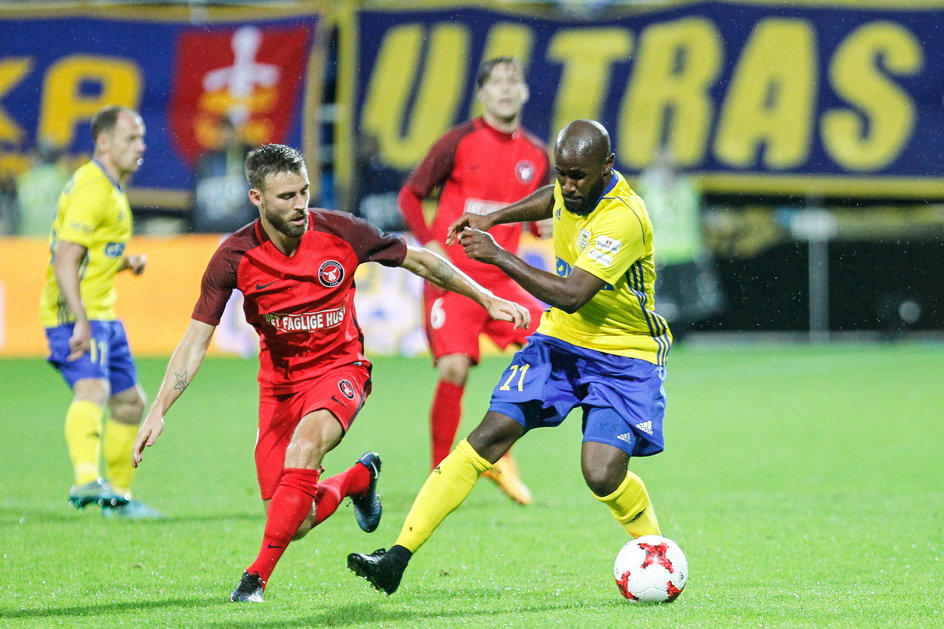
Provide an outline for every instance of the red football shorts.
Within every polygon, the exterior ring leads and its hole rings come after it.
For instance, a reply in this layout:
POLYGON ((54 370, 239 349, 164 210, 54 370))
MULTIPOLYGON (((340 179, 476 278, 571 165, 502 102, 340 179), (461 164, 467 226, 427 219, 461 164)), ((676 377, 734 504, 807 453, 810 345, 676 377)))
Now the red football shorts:
POLYGON ((277 394, 260 391, 259 427, 255 451, 257 476, 261 494, 263 500, 271 499, 283 474, 286 449, 301 419, 313 411, 325 409, 332 413, 346 433, 370 392, 371 385, 369 368, 357 365, 346 365, 311 381, 307 388, 292 393, 277 394))
POLYGON ((499 347, 503 349, 512 344, 523 345, 526 338, 537 329, 541 314, 546 309, 540 302, 511 279, 500 283, 492 283, 486 287, 498 296, 516 302, 531 311, 531 322, 528 329, 516 328, 509 322, 492 320, 485 309, 470 298, 441 289, 427 282, 424 287, 425 327, 434 361, 448 354, 464 354, 472 358, 472 364, 478 364, 480 356, 479 336, 484 333, 499 347))

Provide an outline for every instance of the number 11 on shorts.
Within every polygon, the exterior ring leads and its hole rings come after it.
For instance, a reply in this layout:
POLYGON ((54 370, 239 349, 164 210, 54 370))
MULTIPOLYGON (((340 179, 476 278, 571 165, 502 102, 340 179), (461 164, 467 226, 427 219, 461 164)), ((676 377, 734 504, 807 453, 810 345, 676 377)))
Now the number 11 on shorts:
POLYGON ((509 391, 511 383, 517 376, 517 391, 523 391, 523 383, 525 375, 531 364, 525 364, 520 366, 516 364, 512 364, 509 368, 510 373, 508 377, 500 387, 500 390, 509 391))

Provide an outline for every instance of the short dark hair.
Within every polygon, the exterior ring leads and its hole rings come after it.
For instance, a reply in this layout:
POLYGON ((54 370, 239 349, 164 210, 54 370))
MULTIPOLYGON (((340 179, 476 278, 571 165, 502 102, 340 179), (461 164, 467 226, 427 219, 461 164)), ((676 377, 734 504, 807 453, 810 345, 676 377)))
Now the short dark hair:
POLYGON ((264 190, 265 179, 269 175, 284 172, 299 173, 307 170, 303 155, 295 149, 281 144, 268 144, 255 149, 248 154, 245 160, 245 175, 251 187, 258 190, 264 190))
POLYGON ((482 87, 487 81, 495 66, 502 64, 510 64, 517 67, 523 76, 524 70, 520 63, 515 57, 509 56, 500 56, 485 60, 479 66, 476 77, 476 85, 477 89, 482 87))
POLYGON ((97 138, 103 133, 112 131, 116 126, 118 117, 123 111, 133 116, 138 116, 137 112, 126 107, 115 105, 109 105, 97 111, 91 122, 91 134, 93 142, 97 142, 97 138))

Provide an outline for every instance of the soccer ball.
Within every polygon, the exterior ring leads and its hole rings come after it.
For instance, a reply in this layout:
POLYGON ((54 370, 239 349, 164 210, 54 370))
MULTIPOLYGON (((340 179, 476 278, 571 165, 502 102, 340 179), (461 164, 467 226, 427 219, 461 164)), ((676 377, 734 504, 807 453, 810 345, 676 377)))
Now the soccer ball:
POLYGON ((630 541, 619 552, 614 563, 614 575, 617 587, 626 599, 636 602, 671 602, 677 598, 685 586, 688 574, 687 560, 680 547, 670 539, 656 535, 645 535, 630 541))

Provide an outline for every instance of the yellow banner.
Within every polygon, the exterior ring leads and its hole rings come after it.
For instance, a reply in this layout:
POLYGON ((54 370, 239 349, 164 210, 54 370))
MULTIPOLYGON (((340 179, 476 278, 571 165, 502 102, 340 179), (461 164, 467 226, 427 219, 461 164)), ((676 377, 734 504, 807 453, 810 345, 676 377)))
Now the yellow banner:
MULTIPOLYGON (((188 325, 192 309, 199 294, 200 279, 210 257, 220 242, 220 236, 134 237, 127 248, 128 254, 147 254, 146 271, 140 277, 121 272, 117 281, 118 296, 116 310, 126 326, 132 350, 135 355, 167 355, 173 350, 188 325)), ((47 354, 45 335, 39 320, 38 306, 49 258, 48 245, 45 239, 23 238, 0 238, 0 356, 43 356, 47 354)))
MULTIPOLYGON (((147 254, 146 272, 139 277, 123 272, 117 278, 117 314, 126 327, 133 354, 137 356, 167 356, 172 352, 188 325, 194 304, 198 298, 202 275, 210 258, 223 238, 217 235, 185 235, 170 237, 134 236, 127 249, 128 254, 147 254)), ((368 263, 358 268, 356 304, 359 324, 363 330, 368 354, 418 355, 427 352, 426 336, 422 328, 422 279, 404 270, 368 263)), ((0 238, 0 357, 34 357, 47 355, 45 335, 39 320, 38 305, 48 262, 48 245, 45 240, 32 238, 0 238)), ((210 354, 252 356, 258 349, 257 334, 244 320, 241 295, 237 290, 228 304, 213 339, 210 354)), ((553 273, 553 253, 550 240, 538 240, 525 233, 518 254, 534 266, 553 273)), ((490 343, 482 347, 486 354, 497 350, 490 343)))

